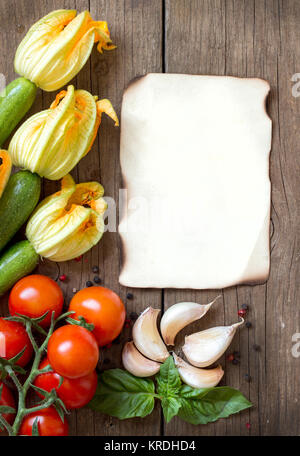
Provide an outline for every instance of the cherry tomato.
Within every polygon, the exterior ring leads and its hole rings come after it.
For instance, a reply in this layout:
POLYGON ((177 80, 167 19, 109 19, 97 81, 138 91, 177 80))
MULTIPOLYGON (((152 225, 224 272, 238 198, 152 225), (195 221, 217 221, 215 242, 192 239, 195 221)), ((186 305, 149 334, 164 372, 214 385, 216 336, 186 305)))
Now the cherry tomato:
MULTIPOLYGON (((84 407, 93 397, 96 391, 97 385, 97 375, 95 370, 86 376, 74 379, 69 379, 65 377, 60 387, 58 388, 60 379, 60 375, 55 372, 51 372, 40 375, 36 377, 34 384, 36 386, 50 392, 52 389, 56 390, 59 397, 64 403, 67 409, 74 409, 84 407)), ((48 359, 44 358, 40 364, 39 369, 45 368, 49 363, 48 359)), ((37 393, 41 398, 44 395, 37 393)))
POLYGON ((3 318, 0 318, 0 357, 7 359, 11 359, 21 352, 24 347, 26 348, 23 354, 16 364, 23 367, 29 362, 32 356, 33 349, 30 341, 25 329, 22 324, 16 322, 8 321, 3 318))
POLYGON ((32 436, 32 430, 34 422, 37 417, 38 420, 38 430, 40 436, 68 436, 68 424, 66 418, 62 421, 56 410, 52 407, 28 414, 23 420, 19 431, 19 435, 28 436, 32 436))
POLYGON ((104 287, 90 287, 81 290, 72 298, 69 309, 71 311, 76 311, 72 318, 78 319, 79 316, 83 316, 88 323, 94 324, 94 329, 93 333, 100 347, 108 344, 114 340, 120 333, 124 324, 126 314, 124 304, 116 293, 104 287))
POLYGON ((36 274, 37 275, 30 275, 19 280, 12 289, 9 298, 9 311, 11 315, 15 315, 17 313, 33 318, 40 317, 48 311, 48 313, 44 320, 39 323, 44 328, 49 326, 51 322, 51 315, 54 310, 55 314, 56 319, 61 313, 63 305, 63 295, 62 291, 55 281, 48 277, 36 274))
MULTIPOLYGON (((16 406, 14 398, 10 390, 4 383, 0 382, 0 389, 2 386, 2 391, 0 397, 0 406, 9 406, 15 409, 16 409, 16 406)), ((4 414, 2 415, 5 420, 9 423, 12 424, 14 419, 15 414, 11 413, 12 414, 4 414)))
POLYGON ((84 328, 76 325, 67 325, 61 327, 55 331, 50 338, 48 345, 48 358, 51 365, 55 371, 63 377, 72 378, 78 378, 90 374, 96 367, 99 357, 99 350, 95 338, 91 332, 84 328))

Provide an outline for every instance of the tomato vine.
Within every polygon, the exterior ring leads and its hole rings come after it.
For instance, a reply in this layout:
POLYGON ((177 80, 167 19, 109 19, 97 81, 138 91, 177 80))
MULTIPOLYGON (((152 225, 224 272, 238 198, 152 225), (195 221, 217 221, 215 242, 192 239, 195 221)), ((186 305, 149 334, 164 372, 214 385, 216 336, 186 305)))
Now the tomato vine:
POLYGON ((51 336, 57 323, 70 316, 75 312, 70 311, 60 315, 56 320, 54 310, 51 315, 51 324, 47 333, 39 324, 47 316, 48 312, 38 318, 32 319, 26 316, 20 314, 10 317, 4 318, 7 320, 22 323, 25 327, 34 351, 34 359, 31 368, 23 385, 16 374, 26 374, 25 370, 16 364, 24 352, 25 348, 13 358, 8 360, 0 357, 0 373, 2 378, 9 376, 15 385, 18 393, 18 398, 17 411, 11 408, 10 413, 16 413, 13 424, 9 424, 0 410, 0 425, 5 428, 10 436, 17 436, 23 420, 28 413, 33 413, 52 406, 54 407, 62 420, 64 420, 64 414, 68 413, 63 402, 57 395, 55 388, 49 392, 35 386, 33 382, 38 375, 54 371, 49 365, 41 369, 38 368, 42 357, 47 348, 48 343, 51 336), (45 397, 36 406, 29 408, 25 405, 28 392, 31 388, 41 393, 45 397), (39 346, 33 334, 33 329, 45 336, 44 341, 39 346))

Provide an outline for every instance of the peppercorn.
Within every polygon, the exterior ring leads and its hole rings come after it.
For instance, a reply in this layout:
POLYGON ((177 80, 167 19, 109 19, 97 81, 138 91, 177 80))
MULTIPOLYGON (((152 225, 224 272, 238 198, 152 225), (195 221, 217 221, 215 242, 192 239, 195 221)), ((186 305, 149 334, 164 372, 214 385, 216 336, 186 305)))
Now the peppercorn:
POLYGON ((239 360, 237 359, 233 359, 232 364, 236 365, 239 364, 239 360))
POLYGON ((239 311, 238 309, 238 314, 240 317, 244 317, 246 314, 246 310, 240 309, 239 311))
POLYGON ((129 314, 131 320, 134 321, 138 318, 138 314, 135 312, 131 312, 130 315, 129 314))
POLYGON ((99 267, 97 266, 93 266, 92 271, 92 272, 96 274, 97 273, 99 272, 99 267))
POLYGON ((115 344, 120 344, 121 343, 121 339, 119 335, 116 339, 114 339, 112 343, 115 344))
POLYGON ((235 351, 233 352, 234 358, 240 358, 240 352, 239 351, 235 351))
POLYGON ((248 321, 246 322, 246 326, 248 329, 252 327, 252 323, 248 321))
POLYGON ((63 274, 59 276, 59 280, 62 282, 64 282, 66 279, 67 278, 65 274, 63 274))
POLYGON ((110 359, 109 358, 105 358, 103 362, 105 364, 109 364, 110 363, 110 359))
POLYGON ((248 305, 244 304, 243 304, 241 308, 243 309, 241 310, 246 310, 247 312, 248 308, 248 305))
POLYGON ((251 376, 247 373, 246 375, 245 373, 245 377, 244 375, 246 382, 250 383, 251 381, 251 376))
POLYGON ((128 292, 127 295, 127 299, 131 300, 132 298, 133 300, 133 294, 130 292, 128 292))
POLYGON ((95 283, 101 283, 101 278, 99 276, 95 276, 93 280, 94 280, 95 283))
POLYGON ((93 284, 92 282, 88 280, 86 283, 86 287, 90 287, 94 285, 93 284))
POLYGON ((260 351, 260 346, 256 344, 255 345, 254 343, 253 348, 255 351, 260 351))

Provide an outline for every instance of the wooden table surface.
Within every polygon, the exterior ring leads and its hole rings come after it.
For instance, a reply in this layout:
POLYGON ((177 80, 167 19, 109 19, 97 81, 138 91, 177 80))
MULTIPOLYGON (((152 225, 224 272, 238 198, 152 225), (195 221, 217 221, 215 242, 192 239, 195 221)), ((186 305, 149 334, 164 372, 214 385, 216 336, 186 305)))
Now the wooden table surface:
MULTIPOLYGON (((222 300, 203 321, 193 326, 200 328, 237 321, 237 311, 243 303, 249 306, 247 319, 252 322, 252 329, 242 328, 235 337, 230 350, 240 351, 240 363, 236 366, 222 358, 225 375, 223 383, 240 389, 255 405, 252 409, 214 424, 197 427, 176 419, 165 425, 158 405, 148 418, 119 421, 84 408, 70 415, 70 435, 300 435, 300 358, 292 356, 293 334, 300 333, 299 278, 300 236, 300 205, 299 178, 300 150, 298 136, 300 113, 300 98, 292 96, 292 76, 300 70, 300 0, 42 0, 0 0, 1 30, 0 70, 9 82, 16 76, 13 70, 14 54, 18 44, 31 24, 52 10, 64 8, 89 9, 94 19, 107 20, 117 49, 100 55, 94 48, 91 58, 73 82, 75 86, 111 100, 119 114, 123 90, 132 78, 150 72, 161 72, 224 75, 265 78, 271 83, 271 93, 268 100, 268 110, 273 122, 273 140, 271 156, 272 204, 271 237, 271 271, 269 280, 265 285, 233 287, 222 291, 222 300), (248 372, 253 380, 249 384, 244 378, 248 372), (254 344, 261 346, 259 352, 253 349, 254 344)), ((67 304, 75 288, 85 287, 85 282, 93 277, 91 266, 98 264, 104 285, 119 293, 124 300, 128 314, 133 311, 139 312, 149 305, 163 309, 181 300, 205 303, 216 295, 216 291, 126 289, 118 284, 118 279, 121 259, 120 241, 117 232, 107 232, 100 243, 83 257, 82 261, 56 264, 45 261, 38 270, 56 278, 59 272, 68 275, 68 281, 62 285, 67 304), (126 300, 127 291, 133 292, 134 300, 126 300)), ((104 119, 98 138, 91 151, 72 172, 77 181, 98 180, 104 185, 106 196, 113 197, 118 204, 119 190, 122 186, 119 161, 119 131, 109 119, 104 119)), ((40 91, 30 114, 48 107, 56 94, 40 91)), ((120 366, 121 345, 115 344, 102 355, 110 360, 107 368, 120 366)), ((44 180, 43 194, 47 195, 58 189, 58 183, 44 180)), ((7 295, 2 301, 1 314, 7 313, 7 295)), ((123 342, 130 337, 130 329, 125 329, 122 335, 123 342)))

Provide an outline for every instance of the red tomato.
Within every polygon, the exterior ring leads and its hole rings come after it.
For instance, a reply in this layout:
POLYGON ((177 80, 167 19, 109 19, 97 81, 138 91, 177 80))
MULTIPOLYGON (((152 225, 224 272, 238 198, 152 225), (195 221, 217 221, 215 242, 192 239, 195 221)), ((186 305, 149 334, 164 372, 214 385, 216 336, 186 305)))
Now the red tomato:
POLYGON ((55 314, 56 319, 61 313, 63 305, 63 294, 60 288, 55 281, 48 277, 36 274, 37 275, 30 275, 19 280, 12 289, 9 298, 9 311, 11 315, 15 315, 17 313, 33 318, 39 317, 49 311, 46 317, 40 324, 44 328, 49 326, 51 322, 51 315, 54 310, 55 314))
POLYGON ((63 377, 72 378, 78 378, 90 374, 96 367, 99 357, 99 350, 95 339, 92 333, 85 328, 75 325, 67 325, 61 327, 55 331, 50 338, 47 349, 49 362, 55 371, 63 377))
MULTIPOLYGON (((10 390, 4 383, 0 382, 0 389, 2 386, 2 392, 0 396, 0 406, 8 406, 12 407, 16 409, 15 401, 13 396, 10 390)), ((12 424, 14 419, 15 414, 2 414, 3 418, 9 423, 12 424)))
MULTIPOLYGON (((51 372, 38 375, 34 381, 34 385, 45 390, 50 392, 53 388, 56 390, 59 397, 64 403, 67 409, 74 409, 84 407, 93 397, 96 391, 97 385, 97 375, 95 370, 86 376, 74 379, 69 379, 65 377, 60 387, 58 388, 60 379, 60 375, 55 372, 51 372)), ((40 364, 39 369, 46 367, 49 363, 48 359, 44 358, 40 364)), ((39 393, 37 394, 41 397, 44 397, 39 393)))
POLYGON ((37 417, 38 420, 38 430, 40 436, 68 436, 68 424, 65 416, 64 422, 62 422, 61 418, 53 407, 51 407, 32 413, 28 414, 23 420, 19 431, 19 435, 28 436, 32 436, 32 429, 34 422, 37 417))
POLYGON ((16 322, 8 321, 3 318, 0 318, 0 356, 6 359, 10 359, 12 358, 22 351, 23 348, 26 347, 25 351, 17 363, 20 366, 25 366, 30 360, 32 356, 33 349, 30 341, 25 329, 22 324, 16 322))
POLYGON ((81 290, 72 298, 69 309, 71 311, 76 311, 72 318, 78 319, 79 316, 83 316, 88 323, 92 323, 95 327, 93 333, 95 336, 99 346, 104 346, 111 342, 120 334, 124 324, 126 314, 124 304, 116 293, 104 287, 90 287, 81 290))

